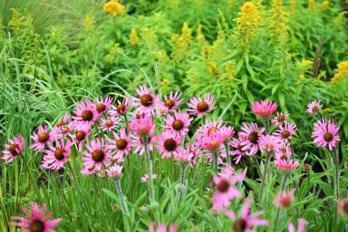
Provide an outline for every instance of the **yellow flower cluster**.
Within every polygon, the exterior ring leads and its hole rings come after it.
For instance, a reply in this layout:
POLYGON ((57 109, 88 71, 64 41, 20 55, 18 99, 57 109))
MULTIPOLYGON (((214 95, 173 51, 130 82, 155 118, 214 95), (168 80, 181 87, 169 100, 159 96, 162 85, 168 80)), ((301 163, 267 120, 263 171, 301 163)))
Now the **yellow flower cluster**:
POLYGON ((189 27, 187 23, 185 22, 183 25, 181 32, 181 35, 175 34, 173 34, 171 39, 173 48, 172 57, 177 60, 179 60, 185 57, 187 52, 187 49, 189 49, 191 43, 192 37, 192 31, 189 27))
POLYGON ((319 8, 322 10, 326 10, 324 9, 328 8, 329 4, 330 4, 329 0, 325 0, 320 4, 319 8))
POLYGON ((286 24, 287 24, 288 19, 287 18, 288 15, 283 6, 283 4, 282 0, 273 0, 272 8, 270 10, 270 15, 269 21, 270 33, 272 37, 276 41, 280 43, 280 44, 284 44, 286 42, 287 36, 287 32, 288 28, 286 24))
POLYGON ((263 19, 261 11, 262 7, 260 3, 249 2, 245 2, 241 7, 239 14, 238 12, 238 16, 235 20, 237 25, 236 26, 236 35, 241 41, 241 45, 243 46, 247 46, 250 42, 253 37, 257 34, 259 28, 262 24, 263 23, 263 19))
POLYGON ((129 36, 129 40, 130 44, 135 46, 136 45, 139 43, 139 38, 137 34, 137 32, 135 28, 132 28, 131 32, 129 36))
POLYGON ((123 15, 125 11, 125 7, 117 0, 110 0, 104 4, 103 7, 103 11, 111 15, 112 16, 123 15))
POLYGON ((337 84, 345 75, 348 75, 348 59, 347 61, 343 61, 337 64, 337 70, 334 76, 331 80, 332 85, 333 84, 337 84))

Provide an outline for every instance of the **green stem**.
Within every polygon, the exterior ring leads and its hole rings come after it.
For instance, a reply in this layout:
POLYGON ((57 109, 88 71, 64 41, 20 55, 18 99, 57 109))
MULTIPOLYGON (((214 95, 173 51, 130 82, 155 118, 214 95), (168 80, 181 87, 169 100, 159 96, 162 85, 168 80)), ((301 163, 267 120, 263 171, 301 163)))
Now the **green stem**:
POLYGON ((33 174, 32 176, 32 172, 29 168, 28 164, 26 160, 23 156, 21 156, 22 158, 30 178, 35 190, 35 192, 39 201, 42 202, 41 194, 39 189, 37 185, 37 183, 34 179, 33 174))
POLYGON ((121 181, 119 177, 116 177, 115 180, 116 191, 117 191, 121 204, 122 209, 123 213, 128 214, 128 208, 126 200, 123 194, 121 185, 121 181))
POLYGON ((151 155, 148 148, 148 141, 149 137, 148 136, 144 136, 143 139, 144 139, 145 153, 146 159, 148 164, 149 180, 149 194, 150 202, 154 201, 154 192, 153 175, 153 165, 151 155))
POLYGON ((271 157, 271 155, 269 154, 267 154, 268 156, 265 163, 264 167, 264 171, 262 177, 261 192, 260 202, 262 203, 263 201, 263 191, 265 186, 266 178, 268 170, 268 165, 270 161, 271 157))
POLYGON ((181 166, 180 180, 179 193, 179 201, 180 201, 182 197, 185 190, 186 182, 186 164, 184 163, 182 163, 181 166))
POLYGON ((226 157, 228 165, 232 167, 232 163, 229 155, 229 147, 227 142, 224 143, 224 144, 226 152, 226 157))
MULTIPOLYGON (((281 186, 281 190, 280 194, 282 194, 284 192, 286 184, 287 179, 289 174, 287 173, 285 173, 285 176, 284 174, 281 186)), ((275 229, 277 229, 277 225, 280 212, 280 207, 277 207, 276 218, 275 217, 274 227, 275 225, 274 231, 278 231, 275 229)))

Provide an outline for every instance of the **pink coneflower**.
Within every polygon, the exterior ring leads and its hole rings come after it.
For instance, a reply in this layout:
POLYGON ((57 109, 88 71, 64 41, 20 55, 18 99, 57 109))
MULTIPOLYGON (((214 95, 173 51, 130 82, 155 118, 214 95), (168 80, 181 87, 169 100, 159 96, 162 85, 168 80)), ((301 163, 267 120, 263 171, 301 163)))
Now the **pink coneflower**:
POLYGON ((102 167, 108 166, 110 163, 110 159, 111 155, 105 144, 103 139, 94 139, 96 140, 91 140, 86 146, 86 147, 88 151, 84 154, 82 158, 84 167, 81 171, 82 174, 86 174, 87 175, 92 174, 102 169, 102 167))
POLYGON ((319 113, 320 113, 321 109, 322 109, 322 105, 320 101, 321 100, 318 100, 310 102, 307 106, 307 108, 306 112, 311 115, 315 115, 319 113))
POLYGON ((101 115, 103 113, 108 111, 112 103, 113 98, 109 96, 104 99, 100 97, 101 98, 96 99, 95 104, 94 102, 97 112, 101 115))
POLYGON ((229 145, 234 148, 233 150, 229 152, 229 154, 236 157, 234 160, 236 165, 237 164, 240 162, 241 158, 251 153, 246 152, 243 145, 242 146, 242 141, 236 138, 235 138, 230 141, 229 145))
POLYGON ((242 126, 241 130, 238 134, 240 140, 242 140, 244 141, 240 144, 246 148, 244 149, 249 151, 248 152, 252 155, 256 154, 257 153, 259 148, 258 143, 259 139, 262 135, 265 129, 264 128, 260 129, 258 127, 256 123, 243 123, 242 126))
POLYGON ((113 164, 113 165, 107 168, 106 170, 106 174, 110 177, 119 177, 122 172, 122 166, 121 166, 117 164, 113 164))
POLYGON ((246 170, 243 171, 237 174, 234 173, 234 169, 230 166, 226 166, 217 176, 214 176, 213 181, 216 188, 216 192, 214 193, 212 210, 215 211, 219 211, 226 208, 230 204, 231 200, 239 196, 240 196, 240 194, 239 190, 235 188, 235 185, 240 182, 242 182, 245 177, 246 171, 246 170))
POLYGON ((293 123, 285 122, 281 125, 279 125, 277 131, 273 134, 278 137, 284 140, 291 140, 296 131, 296 125, 293 123))
POLYGON ((21 207, 21 211, 24 213, 27 218, 16 216, 11 218, 11 224, 25 228, 21 231, 26 232, 54 232, 54 228, 58 226, 60 224, 61 220, 60 218, 51 220, 51 212, 47 212, 47 215, 46 212, 46 208, 45 204, 42 205, 42 209, 40 210, 39 204, 35 203, 31 206, 31 210, 23 207, 21 207))
POLYGON ((290 222, 288 224, 288 228, 289 232, 306 232, 306 227, 307 223, 306 220, 305 220, 301 218, 298 221, 298 228, 296 231, 294 224, 290 222))
POLYGON ((34 143, 30 146, 31 149, 37 151, 43 151, 48 143, 49 143, 56 139, 57 131, 58 133, 57 129, 53 129, 52 131, 49 131, 47 126, 40 125, 38 128, 36 133, 33 133, 33 135, 31 137, 34 143))
POLYGON ((246 199, 243 206, 241 213, 241 214, 238 218, 233 212, 229 211, 226 211, 225 214, 234 221, 233 228, 233 232, 251 232, 255 230, 252 230, 254 226, 264 226, 268 225, 268 221, 263 219, 258 218, 262 214, 262 210, 255 213, 251 213, 250 211, 251 203, 249 199, 246 199))
POLYGON ((20 134, 19 134, 9 140, 8 142, 9 143, 4 146, 5 149, 1 152, 3 154, 2 159, 3 159, 5 163, 10 163, 20 155, 21 155, 24 149, 24 146, 25 144, 23 136, 20 134))
POLYGON ((275 153, 275 159, 280 159, 287 160, 291 158, 292 153, 292 149, 289 143, 284 142, 280 144, 277 149, 275 153))
POLYGON ((188 114, 184 112, 180 112, 174 111, 174 115, 168 114, 166 118, 166 122, 165 129, 169 130, 173 133, 178 135, 179 136, 183 137, 186 136, 189 130, 189 128, 191 120, 188 114))
POLYGON ((337 209, 339 214, 343 216, 348 216, 348 198, 342 198, 337 200, 337 209))
POLYGON ((208 136, 204 136, 201 141, 199 141, 202 148, 202 149, 206 149, 210 151, 215 151, 219 149, 225 140, 225 136, 219 133, 215 133, 208 136))
POLYGON ((119 122, 119 118, 113 117, 109 117, 101 119, 100 124, 100 128, 104 131, 108 131, 110 132, 114 130, 118 124, 119 122))
POLYGON ((83 125, 91 127, 98 119, 100 115, 96 107, 93 103, 88 100, 86 100, 78 103, 78 105, 74 108, 73 112, 75 116, 73 117, 74 119, 73 126, 79 126, 83 125))
POLYGON ((258 143, 261 151, 274 154, 277 150, 279 146, 280 146, 282 142, 281 141, 278 137, 271 135, 264 135, 260 136, 258 143))
POLYGON ((289 116, 287 112, 284 113, 282 112, 279 113, 279 111, 276 116, 271 120, 271 123, 276 126, 278 126, 286 122, 288 118, 288 116, 289 116))
POLYGON ((318 147, 327 147, 330 149, 328 150, 333 150, 336 146, 336 145, 340 140, 338 133, 339 129, 339 127, 333 122, 327 119, 321 119, 323 120, 319 120, 314 124, 314 128, 311 136, 315 145, 318 147))
POLYGON ((156 140, 157 142, 156 149, 161 153, 162 157, 162 158, 166 158, 171 157, 171 156, 176 154, 177 153, 183 152, 183 149, 180 144, 181 142, 181 137, 180 137, 177 135, 168 131, 165 131, 165 132, 158 136, 156 140))
MULTIPOLYGON (((148 183, 149 179, 149 176, 150 175, 146 174, 145 175, 141 177, 141 182, 144 183, 148 183)), ((152 176, 152 180, 154 180, 158 178, 157 174, 153 174, 152 176)))
POLYGON ((117 99, 116 106, 111 108, 113 109, 110 111, 110 115, 113 116, 115 116, 124 115, 129 108, 132 104, 132 102, 131 98, 127 97, 122 101, 118 100, 117 99))
POLYGON ((55 127, 61 128, 62 127, 68 125, 71 120, 71 116, 68 114, 66 114, 56 122, 55 127))
POLYGON ((50 169, 57 170, 61 169, 68 160, 69 157, 71 153, 71 148, 72 144, 70 140, 65 141, 62 139, 54 142, 54 146, 52 142, 48 145, 48 149, 46 151, 45 149, 45 154, 43 157, 42 164, 41 166, 46 169, 50 169))
POLYGON ((131 143, 134 149, 134 153, 139 155, 143 155, 145 152, 145 141, 147 146, 148 151, 152 151, 153 149, 153 147, 156 141, 156 138, 151 134, 148 136, 137 136, 131 135, 131 143), (147 140, 147 141, 145 140, 146 138, 147 140))
POLYGON ((221 129, 220 127, 219 133, 224 137, 224 141, 229 140, 233 137, 234 133, 234 131, 233 127, 228 126, 224 125, 221 129))
POLYGON ((277 110, 277 104, 267 100, 263 100, 265 101, 256 101, 251 104, 251 110, 257 115, 262 118, 267 118, 277 110))
POLYGON ((107 139, 109 143, 108 148, 115 153, 116 159, 121 160, 123 160, 123 157, 129 154, 129 153, 131 149, 131 142, 130 138, 127 134, 126 130, 123 128, 121 128, 119 134, 113 132, 113 138, 107 138, 107 139))
POLYGON ((276 159, 274 162, 277 168, 277 169, 285 171, 291 171, 295 169, 299 166, 299 163, 297 161, 288 159, 284 159, 280 158, 281 159, 276 159))
POLYGON ((275 207, 282 208, 288 207, 292 204, 294 197, 294 190, 289 190, 291 191, 284 191, 280 193, 279 193, 274 202, 274 204, 277 206, 275 207))
POLYGON ((71 135, 72 139, 74 140, 77 145, 79 150, 81 150, 81 147, 83 143, 88 137, 90 133, 90 127, 85 125, 80 125, 82 126, 77 126, 75 130, 73 135, 71 135))
POLYGON ((184 163, 192 163, 195 157, 195 155, 193 151, 189 148, 185 149, 181 149, 183 150, 180 152, 175 153, 173 159, 174 157, 174 160, 184 163))
POLYGON ((129 123, 129 127, 132 132, 137 135, 143 136, 144 135, 150 134, 154 131, 155 127, 155 125, 152 119, 152 117, 144 114, 138 114, 133 118, 131 119, 129 123))
POLYGON ((202 98, 193 97, 191 98, 189 103, 188 104, 189 108, 188 111, 189 113, 197 116, 201 116, 213 110, 215 105, 215 101, 213 95, 211 94, 207 94, 202 98))
POLYGON ((167 112, 171 111, 172 112, 177 110, 178 106, 182 103, 181 94, 182 93, 176 92, 170 92, 169 96, 165 97, 163 101, 162 103, 161 101, 160 107, 161 111, 167 112))
POLYGON ((169 225, 168 231, 166 225, 162 224, 159 224, 157 228, 158 229, 155 229, 153 224, 150 224, 149 227, 149 232, 175 232, 177 231, 176 226, 177 225, 173 224, 169 225))
POLYGON ((136 91, 139 97, 140 98, 134 98, 135 103, 138 105, 138 109, 139 111, 144 113, 153 115, 154 114, 157 107, 158 107, 159 98, 156 94, 155 96, 153 89, 149 89, 144 85, 137 87, 136 91))

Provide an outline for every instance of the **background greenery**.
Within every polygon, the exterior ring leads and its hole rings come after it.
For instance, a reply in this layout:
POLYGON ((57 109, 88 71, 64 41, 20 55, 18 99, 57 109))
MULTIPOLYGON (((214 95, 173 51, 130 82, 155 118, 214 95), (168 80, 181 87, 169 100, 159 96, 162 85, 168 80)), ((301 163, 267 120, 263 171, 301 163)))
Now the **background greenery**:
MULTIPOLYGON (((337 64, 348 59, 347 1, 331 1, 274 1, 252 2, 252 8, 242 8, 244 1, 236 0, 205 0, 121 1, 126 7, 125 15, 113 17, 102 11, 103 1, 69 0, 0 0, 1 23, 0 40, 0 144, 4 144, 10 136, 20 132, 27 138, 37 125, 44 122, 53 122, 70 109, 77 100, 105 95, 121 96, 128 93, 133 94, 135 87, 143 83, 156 87, 161 94, 166 94, 173 90, 182 90, 185 99, 208 92, 213 93, 217 100, 218 109, 214 112, 214 117, 219 117, 237 127, 241 121, 255 119, 249 112, 250 101, 268 98, 277 102, 283 111, 288 111, 299 129, 298 141, 308 141, 313 121, 303 114, 306 104, 312 100, 320 99, 326 107, 325 114, 335 118, 341 127, 341 139, 346 142, 348 134, 348 78, 344 78, 335 84, 330 81, 337 71, 337 64)), ((24 160, 8 166, 1 164, 0 215, 0 231, 7 231, 9 217, 18 213, 18 206, 43 198, 55 214, 70 220, 64 220, 60 231, 111 231, 116 229, 133 231, 145 229, 153 217, 145 207, 143 211, 136 210, 144 204, 145 186, 139 184, 141 165, 130 158, 126 163, 133 171, 122 180, 128 199, 135 204, 132 208, 133 218, 124 219, 118 211, 112 208, 112 199, 116 201, 111 180, 94 181, 89 177, 80 176, 76 170, 76 183, 71 176, 61 178, 69 183, 52 181, 41 183, 39 196, 32 191, 35 185, 29 176, 18 176, 25 169, 24 160), (80 192, 75 191, 75 184, 79 186, 80 192)), ((199 231, 221 231, 221 225, 228 223, 225 218, 212 216, 210 211, 201 211, 209 208, 209 185, 211 173, 205 171, 206 165, 202 164, 190 174, 196 186, 183 202, 175 202, 175 185, 165 177, 158 180, 163 192, 159 208, 155 213, 159 221, 169 223, 174 221, 182 228, 195 228, 199 231)), ((317 221, 312 226, 313 231, 324 228, 329 232, 331 227, 325 220, 334 220, 331 212, 325 210, 327 206, 326 198, 311 200, 305 191, 309 186, 301 185, 304 190, 290 214, 296 219, 300 210, 306 217, 317 221)), ((320 163, 314 154, 320 156, 312 147, 301 143, 295 147, 298 157, 304 160, 307 154, 312 153, 306 162, 320 163)), ((170 160, 156 164, 161 172, 176 182, 179 170, 170 160)), ((34 178, 39 180, 43 171, 36 168, 40 158, 27 151, 28 164, 34 178)), ((312 186, 328 184, 321 179, 325 172, 312 179, 312 186)), ((286 227, 287 215, 283 215, 282 228, 286 227)), ((58 178, 55 173, 49 173, 46 178, 58 178)), ((79 162, 72 162, 73 167, 79 169, 79 162)), ((276 172, 272 181, 278 182, 276 172)), ((346 183, 340 187, 346 189, 346 183)))

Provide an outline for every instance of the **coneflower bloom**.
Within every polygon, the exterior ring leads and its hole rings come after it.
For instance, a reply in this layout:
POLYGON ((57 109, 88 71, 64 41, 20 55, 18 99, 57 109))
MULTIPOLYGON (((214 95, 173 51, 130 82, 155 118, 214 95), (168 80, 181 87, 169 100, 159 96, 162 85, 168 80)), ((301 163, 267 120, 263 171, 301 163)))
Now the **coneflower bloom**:
POLYGON ((306 232, 306 227, 307 223, 306 220, 305 220, 301 218, 298 221, 298 228, 296 231, 294 224, 290 222, 288 224, 288 228, 289 232, 306 232))
POLYGON ((260 137, 258 143, 261 151, 273 154, 277 151, 278 147, 280 146, 282 142, 281 142, 280 138, 277 137, 272 135, 263 135, 261 136, 260 137))
POLYGON ((16 216, 11 218, 11 224, 23 228, 23 232, 54 232, 54 228, 58 226, 60 224, 61 220, 60 218, 56 219, 51 219, 51 212, 46 212, 46 208, 45 204, 42 205, 42 209, 40 209, 39 205, 35 202, 31 207, 31 209, 27 209, 23 207, 21 207, 21 211, 24 213, 27 218, 23 217, 16 216))
POLYGON ((188 112, 193 115, 200 116, 212 111, 214 109, 215 103, 214 96, 211 94, 207 94, 202 98, 193 97, 191 98, 189 103, 188 104, 189 107, 188 112))
POLYGON ((155 127, 155 125, 152 119, 152 117, 144 114, 137 114, 135 117, 130 120, 129 125, 130 130, 135 134, 140 136, 150 134, 154 131, 155 127))
POLYGON ((299 166, 299 164, 298 162, 294 160, 287 159, 283 158, 285 159, 279 158, 281 159, 276 159, 274 162, 277 168, 278 169, 284 171, 291 171, 295 169, 299 166))
MULTIPOLYGON (((148 183, 149 179, 149 176, 150 175, 146 174, 145 175, 141 177, 141 182, 144 183, 148 183)), ((158 178, 157 174, 153 174, 152 176, 152 180, 154 180, 158 178)))
POLYGON ((145 146, 145 141, 147 146, 148 151, 153 151, 153 148, 156 141, 156 138, 151 134, 147 136, 137 136, 131 135, 131 143, 134 149, 134 153, 139 155, 143 155, 145 152, 146 147, 145 146), (147 140, 147 141, 145 140, 146 138, 147 140))
POLYGON ((88 100, 86 100, 78 103, 78 105, 74 108, 73 112, 75 116, 72 118, 74 119, 73 126, 81 126, 82 124, 89 127, 93 125, 98 119, 100 115, 96 107, 93 103, 88 100))
POLYGON ((165 132, 159 135, 158 136, 156 140, 156 148, 161 154, 163 159, 164 158, 168 158, 177 153, 183 152, 183 149, 180 144, 181 142, 181 137, 175 134, 168 131, 165 131, 165 132))
POLYGON ((219 133, 224 137, 224 141, 229 140, 233 137, 234 133, 234 131, 233 127, 227 126, 222 126, 224 127, 220 128, 219 133))
POLYGON ((246 152, 244 147, 241 143, 243 142, 236 138, 235 138, 230 141, 229 145, 234 148, 234 149, 229 152, 230 155, 235 156, 235 160, 234 158, 235 164, 238 164, 240 162, 241 158, 251 153, 246 152))
POLYGON ((109 167, 106 170, 106 174, 110 177, 114 177, 112 178, 119 177, 122 172, 122 166, 121 166, 117 164, 113 164, 113 165, 109 167))
POLYGON ((162 224, 159 224, 156 230, 153 224, 150 224, 149 227, 149 232, 175 232, 177 231, 176 226, 177 225, 173 224, 169 225, 168 230, 167 229, 166 225, 162 224))
POLYGON ((76 128, 73 135, 71 135, 71 136, 73 140, 77 145, 79 150, 81 150, 81 147, 83 143, 88 137, 90 133, 90 127, 85 125, 80 125, 82 126, 76 126, 76 128))
POLYGON ((284 122, 283 124, 279 125, 277 131, 273 134, 278 137, 284 140, 291 140, 296 131, 296 125, 294 123, 284 122))
POLYGON ((34 143, 30 146, 31 149, 37 151, 43 151, 48 143, 49 143, 56 139, 57 131, 58 133, 57 129, 53 129, 52 131, 49 131, 47 126, 40 125, 37 130, 31 137, 34 143))
POLYGON ((237 174, 235 173, 233 168, 231 166, 227 166, 216 176, 214 176, 213 181, 216 188, 216 190, 213 197, 213 203, 212 210, 217 212, 222 210, 229 206, 231 200, 239 196, 240 196, 240 192, 236 187, 235 185, 240 182, 242 182, 245 177, 246 171, 246 170, 243 171, 237 174))
POLYGON ((257 115, 262 118, 267 118, 274 113, 277 109, 277 104, 267 100, 263 101, 256 101, 251 104, 251 110, 257 115))
POLYGON ((66 114, 56 122, 55 127, 61 128, 62 127, 68 125, 68 124, 71 120, 71 116, 68 114, 66 114))
POLYGON ((238 218, 233 212, 229 211, 226 211, 225 214, 234 221, 233 228, 233 232, 250 232, 254 231, 253 228, 255 226, 264 226, 268 225, 268 221, 264 219, 260 219, 259 217, 262 212, 263 211, 259 211, 255 213, 251 213, 250 211, 251 203, 249 199, 246 199, 242 208, 240 216, 238 218))
POLYGON ((94 102, 97 111, 99 114, 100 116, 103 113, 108 111, 109 110, 112 103, 113 98, 109 96, 104 99, 100 97, 101 98, 96 99, 95 104, 94 102))
POLYGON ((219 149, 225 140, 225 136, 219 133, 213 133, 215 134, 210 134, 212 135, 202 137, 202 140, 200 141, 199 142, 202 149, 206 149, 210 151, 215 151, 219 149))
POLYGON ((104 131, 108 131, 110 132, 114 130, 117 126, 119 122, 119 118, 113 117, 106 117, 108 118, 104 118, 100 120, 100 128, 104 131))
POLYGON ((114 154, 115 155, 117 160, 123 160, 123 156, 124 157, 129 154, 129 153, 131 149, 131 141, 130 136, 128 136, 126 131, 125 128, 121 128, 119 134, 113 132, 113 138, 107 138, 109 144, 108 147, 114 154))
POLYGON ((57 170, 61 169, 68 160, 69 157, 71 153, 71 149, 72 143, 70 140, 65 141, 62 139, 54 141, 56 142, 48 144, 48 149, 45 150, 45 154, 43 157, 42 164, 41 166, 46 169, 50 169, 57 170))
POLYGON ((282 112, 279 113, 279 111, 276 116, 271 120, 271 123, 276 126, 278 126, 286 122, 288 118, 288 116, 289 116, 287 112, 284 113, 282 112))
POLYGON ((284 191, 279 193, 274 202, 275 206, 279 208, 284 208, 289 207, 292 203, 294 199, 294 190, 289 190, 291 191, 284 191))
POLYGON ((307 106, 307 108, 306 112, 311 115, 315 115, 319 113, 320 113, 321 109, 322 109, 322 105, 320 101, 321 100, 318 100, 310 102, 307 106))
POLYGON ((327 147, 330 149, 328 150, 333 150, 336 146, 336 145, 340 140, 338 133, 339 129, 339 127, 333 122, 327 119, 321 119, 323 120, 319 120, 314 124, 314 128, 311 136, 315 145, 318 147, 327 147))
POLYGON ((110 115, 113 116, 115 116, 124 115, 132 104, 132 102, 131 98, 127 97, 122 101, 118 100, 117 99, 116 106, 111 108, 113 109, 110 111, 110 115))
POLYGON ((172 111, 172 112, 177 110, 178 106, 182 103, 181 94, 182 93, 176 92, 170 92, 169 96, 166 96, 163 101, 160 105, 161 110, 165 112, 172 111))
POLYGON ((348 198, 342 198, 337 200, 337 209, 339 214, 343 216, 348 216, 348 198))
POLYGON ((188 114, 184 112, 180 112, 174 111, 174 115, 168 114, 166 118, 166 122, 165 129, 170 131, 175 134, 176 134, 181 137, 182 137, 186 136, 189 130, 189 128, 191 120, 188 114))
POLYGON ((5 149, 1 152, 3 154, 2 158, 6 164, 11 162, 23 153, 24 147, 25 144, 24 139, 21 134, 19 134, 9 140, 8 142, 9 143, 4 146, 5 149))
POLYGON ((208 121, 204 123, 201 127, 199 127, 195 136, 196 140, 202 140, 203 137, 209 136, 216 133, 219 133, 221 129, 225 126, 223 122, 220 120, 214 121, 216 120, 211 120, 213 121, 208 121))
POLYGON ((183 150, 180 152, 175 153, 173 159, 174 157, 174 160, 184 163, 192 163, 193 159, 194 161, 195 156, 194 152, 189 148, 185 149, 181 149, 183 150))
POLYGON ((256 123, 243 123, 242 126, 241 130, 238 134, 240 140, 243 140, 241 144, 245 149, 246 150, 252 155, 256 154, 258 152, 259 148, 258 142, 263 133, 265 129, 264 128, 260 129, 258 127, 256 123))
POLYGON ((277 149, 275 153, 275 159, 281 159, 286 160, 290 159, 293 152, 292 153, 292 149, 289 143, 284 142, 280 144, 277 149))
POLYGON ((105 144, 103 139, 94 139, 96 140, 92 140, 86 145, 87 151, 83 156, 82 158, 84 167, 81 171, 82 174, 86 174, 87 175, 95 173, 95 172, 100 170, 104 167, 107 167, 110 163, 110 159, 111 155, 105 144))
POLYGON ((137 87, 136 91, 139 97, 140 98, 134 98, 135 103, 138 105, 138 110, 146 114, 151 114, 151 115, 155 114, 155 111, 158 106, 159 102, 159 98, 156 94, 155 96, 153 89, 149 89, 144 85, 137 87))

